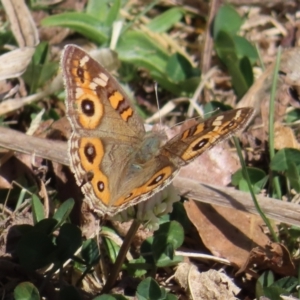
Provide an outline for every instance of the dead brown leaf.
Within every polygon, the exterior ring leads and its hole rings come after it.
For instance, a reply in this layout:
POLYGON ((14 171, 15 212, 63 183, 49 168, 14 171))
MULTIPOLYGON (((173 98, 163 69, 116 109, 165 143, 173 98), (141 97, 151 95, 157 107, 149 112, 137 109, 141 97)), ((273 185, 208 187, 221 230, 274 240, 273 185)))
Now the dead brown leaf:
POLYGON ((256 216, 233 209, 209 205, 192 201, 185 202, 185 208, 190 219, 196 228, 204 244, 215 256, 227 259, 233 264, 238 267, 241 267, 245 262, 249 253, 253 247, 262 246, 266 244, 270 239, 262 232, 262 227, 264 224, 260 217, 256 216))
POLYGON ((270 242, 265 245, 266 246, 261 247, 257 247, 251 250, 247 259, 244 264, 237 273, 238 274, 245 272, 250 269, 255 265, 255 269, 262 270, 269 269, 273 271, 278 274, 285 276, 296 276, 297 271, 293 262, 290 254, 287 248, 283 244, 270 242))
POLYGON ((275 149, 279 150, 285 148, 291 148, 300 149, 300 145, 297 140, 295 136, 294 132, 290 127, 284 126, 276 121, 274 128, 274 145, 275 149))

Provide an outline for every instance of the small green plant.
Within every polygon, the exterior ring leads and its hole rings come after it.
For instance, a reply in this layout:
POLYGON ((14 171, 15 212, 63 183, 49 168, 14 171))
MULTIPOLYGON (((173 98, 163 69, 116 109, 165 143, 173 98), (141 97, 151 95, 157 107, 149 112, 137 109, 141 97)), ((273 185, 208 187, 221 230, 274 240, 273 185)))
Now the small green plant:
POLYGON ((217 13, 213 24, 213 28, 212 32, 216 51, 218 56, 227 69, 232 79, 232 85, 239 99, 248 91, 248 90, 253 83, 253 77, 252 66, 257 61, 258 57, 255 47, 246 39, 238 35, 238 31, 239 31, 243 22, 242 19, 232 6, 228 5, 222 5, 217 13))
MULTIPOLYGON (((125 23, 122 27, 121 33, 114 49, 118 53, 118 57, 122 63, 131 64, 136 69, 141 67, 147 70, 152 78, 158 82, 159 86, 178 96, 191 95, 195 90, 200 79, 200 73, 198 68, 193 67, 191 61, 180 52, 170 53, 167 48, 163 48, 160 43, 156 42, 154 36, 168 31, 178 20, 182 18, 182 10, 178 8, 172 8, 155 18, 148 24, 147 30, 154 35, 147 34, 132 23, 125 23)), ((111 41, 112 31, 112 26, 114 22, 124 22, 120 16, 120 0, 111 1, 111 5, 109 10, 106 1, 97 1, 93 0, 88 2, 85 12, 68 12, 48 17, 42 20, 42 26, 60 26, 67 27, 79 33, 103 47, 107 47, 111 41)), ((146 7, 144 13, 146 13, 148 7, 146 7)))
POLYGON ((256 283, 256 297, 258 298, 263 296, 273 300, 280 300, 282 299, 281 295, 292 297, 297 297, 297 288, 298 282, 297 278, 293 277, 284 277, 276 281, 272 271, 265 271, 259 278, 256 283))
POLYGON ((30 88, 30 94, 35 93, 38 88, 44 87, 47 82, 57 73, 58 67, 58 62, 54 62, 49 60, 49 46, 47 42, 42 42, 37 46, 34 54, 32 58, 31 62, 28 66, 25 73, 22 76, 25 82, 30 88))

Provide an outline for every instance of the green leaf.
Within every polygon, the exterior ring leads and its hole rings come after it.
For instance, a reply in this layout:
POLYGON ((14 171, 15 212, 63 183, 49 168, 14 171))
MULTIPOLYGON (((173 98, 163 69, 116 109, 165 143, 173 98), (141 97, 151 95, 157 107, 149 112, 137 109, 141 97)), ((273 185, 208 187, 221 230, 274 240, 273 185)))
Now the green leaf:
MULTIPOLYGON (((158 82, 159 85, 177 95, 181 95, 186 92, 192 94, 199 83, 199 78, 194 75, 200 74, 199 70, 195 69, 180 65, 175 67, 185 70, 184 71, 188 70, 188 76, 195 76, 179 82, 173 82, 166 73, 167 61, 168 63, 170 57, 168 53, 157 43, 147 35, 140 31, 126 31, 120 38, 118 42, 116 51, 117 51, 122 62, 131 63, 139 67, 147 69, 154 80, 158 82)), ((183 77, 181 78, 186 78, 186 73, 183 77)))
MULTIPOLYGON (((175 255, 172 257, 169 256, 169 253, 165 254, 166 253, 161 253, 160 257, 158 258, 157 259, 156 263, 156 267, 161 268, 170 267, 175 266, 182 262, 183 262, 183 256, 175 255)), ((168 250, 167 248, 166 250, 168 250)))
MULTIPOLYGON (((247 90, 245 92, 250 88, 253 83, 254 78, 250 61, 248 58, 248 57, 245 56, 240 60, 239 69, 241 72, 246 85, 247 90)), ((232 75, 232 83, 234 87, 236 87, 238 83, 239 85, 240 80, 237 80, 236 76, 232 75)))
POLYGON ((158 230, 154 232, 153 239, 152 248, 153 256, 156 262, 156 265, 160 267, 173 265, 181 261, 183 259, 180 257, 174 256, 174 250, 181 246, 183 242, 184 238, 184 232, 182 227, 177 221, 172 221, 162 224, 158 230))
POLYGON ((262 287, 266 287, 271 286, 274 282, 274 273, 271 271, 266 271, 259 277, 258 281, 261 283, 262 287))
POLYGON ((17 300, 41 300, 38 289, 30 282, 22 282, 15 287, 14 292, 14 299, 17 300))
POLYGON ((127 63, 131 63, 139 67, 147 69, 154 80, 158 82, 159 85, 175 94, 179 95, 186 89, 194 91, 199 82, 199 78, 189 78, 187 82, 183 81, 179 83, 174 83, 166 74, 166 68, 169 57, 167 52, 159 46, 159 43, 155 43, 149 36, 140 31, 126 31, 120 38, 118 42, 116 51, 118 52, 120 60, 127 63))
POLYGON ((179 223, 175 221, 173 221, 162 224, 158 230, 154 232, 154 240, 153 244, 155 245, 161 241, 165 241, 166 244, 169 243, 173 245, 174 249, 176 249, 181 246, 184 240, 184 232, 182 227, 179 223))
POLYGON ((50 235, 54 231, 57 226, 57 221, 54 219, 50 218, 46 218, 38 222, 33 228, 34 231, 38 231, 47 235, 50 235))
POLYGON ((272 284, 272 286, 276 286, 275 285, 282 288, 289 293, 295 292, 298 284, 298 279, 294 277, 287 276, 282 278, 281 278, 277 280, 277 281, 272 284))
POLYGON ((290 230, 288 231, 290 236, 291 236, 292 239, 297 240, 298 240, 298 238, 300 235, 300 227, 296 226, 292 226, 288 229, 290 230))
POLYGON ((42 41, 36 48, 36 49, 31 62, 28 66, 25 73, 22 76, 26 84, 30 86, 30 93, 36 92, 37 88, 42 86, 49 80, 54 76, 58 69, 58 63, 49 62, 49 50, 48 43, 42 41))
POLYGON ((66 27, 71 29, 96 42, 97 43, 102 44, 107 41, 109 36, 110 28, 103 24, 98 19, 91 15, 85 13, 71 12, 67 12, 69 13, 64 13, 57 15, 50 16, 46 18, 41 21, 42 26, 57 26, 66 27))
POLYGON ((256 299, 260 299, 260 297, 264 296, 264 290, 263 290, 264 288, 261 281, 257 280, 255 286, 255 293, 256 299))
MULTIPOLYGON (((174 251, 180 243, 178 241, 174 243, 172 240, 172 236, 176 230, 174 230, 172 234, 168 237, 168 229, 164 229, 165 232, 160 233, 159 232, 157 236, 157 230, 154 234, 154 236, 148 238, 142 243, 140 251, 141 255, 145 258, 146 264, 145 269, 150 265, 160 267, 172 266, 177 264, 182 261, 182 256, 174 256, 174 251)), ((170 222, 167 222, 161 225, 160 228, 164 228, 165 226, 169 227, 170 223, 178 223, 174 221, 170 222)), ((179 233, 182 229, 178 231, 179 235, 180 240, 182 235, 183 234, 179 233)))
POLYGON ((168 293, 165 298, 165 300, 178 300, 178 299, 175 295, 168 293))
POLYGON ((243 59, 241 58, 246 57, 249 59, 250 63, 250 65, 253 65, 258 59, 258 54, 256 49, 248 40, 243 37, 241 37, 236 35, 232 37, 235 45, 236 52, 238 59, 243 59))
POLYGON ((226 32, 221 30, 215 39, 215 48, 218 55, 227 68, 229 73, 231 76, 234 89, 238 97, 241 98, 247 91, 251 85, 253 81, 253 77, 251 64, 249 58, 245 56, 239 59, 236 47, 235 41, 235 37, 230 35, 226 32))
POLYGON ((46 266, 51 263, 53 258, 53 254, 56 248, 52 241, 52 238, 45 234, 38 231, 32 230, 23 236, 17 244, 16 253, 22 266, 27 270, 32 271, 46 266))
POLYGON ((222 5, 219 9, 215 17, 215 19, 213 25, 213 37, 216 38, 220 32, 220 31, 224 31, 228 33, 229 34, 234 35, 237 33, 241 26, 243 22, 242 18, 241 18, 237 12, 233 7, 233 6, 229 5, 225 4, 227 5, 222 5))
MULTIPOLYGON (((295 109, 286 113, 285 118, 286 123, 291 123, 299 120, 300 118, 300 109, 295 109)), ((291 92, 291 88, 290 86, 290 90, 291 92)))
POLYGON ((270 299, 276 299, 280 300, 283 299, 279 296, 283 294, 288 295, 289 295, 294 292, 296 292, 296 288, 298 284, 298 279, 294 277, 285 277, 280 279, 276 281, 274 281, 274 275, 272 271, 266 271, 261 275, 256 284, 256 298, 258 298, 262 296, 268 297, 270 299))
POLYGON ((277 300, 282 300, 281 294, 282 295, 289 296, 289 293, 285 290, 279 287, 275 286, 271 286, 269 287, 265 287, 264 290, 264 296, 268 298, 268 299, 277 300))
POLYGON ((126 62, 130 62, 147 69, 151 72, 156 71, 160 73, 165 74, 166 63, 169 57, 168 53, 162 48, 150 37, 141 31, 127 31, 121 36, 119 41, 117 45, 117 51, 121 60, 126 62))
MULTIPOLYGON (((261 190, 265 185, 267 183, 268 177, 264 171, 260 169, 251 167, 247 167, 247 169, 250 181, 255 193, 260 193, 261 190)), ((246 178, 244 178, 242 169, 237 170, 232 176, 232 183, 234 186, 239 187, 240 190, 244 191, 249 192, 248 184, 246 178)))
POLYGON ((43 65, 47 61, 49 49, 49 46, 47 42, 41 42, 36 48, 35 52, 32 58, 32 61, 34 65, 43 65))
POLYGON ((164 73, 160 73, 153 71, 151 73, 152 78, 163 88, 171 92, 172 94, 180 96, 180 95, 185 96, 190 96, 194 93, 196 89, 199 84, 200 77, 195 77, 189 78, 186 80, 180 81, 182 82, 174 83, 173 81, 169 80, 169 77, 164 73))
POLYGON ((289 180, 291 184, 292 188, 294 188, 299 194, 300 190, 300 178, 299 171, 297 167, 294 163, 290 163, 288 167, 288 169, 285 174, 286 176, 289 180))
POLYGON ((38 197, 34 194, 32 196, 32 208, 33 218, 34 224, 38 223, 40 221, 45 218, 44 213, 44 209, 43 205, 38 197))
POLYGON ((114 21, 116 21, 119 15, 119 12, 121 8, 121 1, 119 0, 100 0, 102 1, 96 0, 89 0, 87 5, 86 12, 88 14, 96 18, 100 23, 104 24, 109 27, 111 27, 114 21))
POLYGON ((14 236, 19 236, 21 237, 33 230, 34 227, 32 225, 26 224, 21 224, 19 225, 14 225, 13 230, 14 228, 13 234, 14 232, 14 236))
POLYGON ((123 270, 126 270, 129 275, 135 277, 141 277, 146 274, 148 270, 153 270, 154 265, 152 264, 146 263, 146 261, 144 257, 139 257, 139 258, 131 260, 124 265, 123 270))
POLYGON ((273 158, 270 165, 271 170, 280 172, 281 171, 285 171, 289 169, 290 164, 295 164, 298 168, 300 165, 300 151, 296 149, 290 148, 285 148, 278 151, 273 158))
POLYGON ((147 26, 149 29, 155 32, 160 33, 168 31, 175 24, 180 21, 183 16, 183 10, 178 7, 174 7, 170 9, 159 15, 150 21, 147 26))
POLYGON ((120 246, 119 246, 112 240, 106 237, 105 236, 105 232, 115 233, 116 232, 106 226, 102 226, 103 238, 104 245, 106 246, 106 249, 109 257, 112 263, 114 263, 115 262, 120 249, 120 246))
POLYGON ((60 262, 62 264, 67 260, 72 257, 81 245, 82 243, 81 232, 79 228, 72 224, 66 223, 65 222, 60 229, 58 237, 56 239, 56 244, 58 249, 57 258, 60 262))
POLYGON ((236 63, 238 60, 237 53, 236 55, 235 43, 232 35, 231 35, 226 32, 221 30, 215 38, 215 48, 217 52, 217 54, 226 66, 231 64, 232 63, 236 63))
POLYGON ((195 76, 200 76, 199 71, 198 69, 193 68, 190 62, 184 56, 179 53, 174 53, 168 60, 166 68, 166 73, 169 78, 174 82, 179 82, 185 80, 190 77, 195 76))
POLYGON ((84 242, 82 246, 81 255, 82 257, 85 261, 87 265, 92 265, 96 264, 99 260, 100 259, 100 255, 98 245, 94 239, 89 239, 85 241, 84 242))
POLYGON ((144 258, 146 263, 153 266, 153 268, 155 267, 155 263, 153 255, 153 249, 152 244, 153 246, 153 241, 154 237, 152 235, 145 240, 144 241, 141 246, 140 251, 140 255, 144 258))
POLYGON ((142 281, 138 286, 136 295, 139 300, 158 300, 163 299, 163 295, 164 296, 159 286, 156 281, 149 277, 142 281))
POLYGON ((290 148, 285 148, 278 151, 273 158, 270 165, 271 170, 281 172, 285 172, 285 174, 287 178, 290 182, 292 187, 293 188, 298 192, 300 192, 300 174, 299 176, 300 170, 300 151, 296 149, 290 148))
POLYGON ((109 6, 108 14, 106 16, 105 25, 109 27, 111 27, 113 24, 117 19, 119 15, 121 7, 121 0, 114 0, 113 4, 109 6))
POLYGON ((69 285, 70 286, 63 285, 60 290, 59 293, 59 299, 62 300, 68 299, 77 300, 82 300, 82 298, 80 294, 77 289, 73 286, 69 285))
POLYGON ((88 2, 87 0, 86 13, 86 14, 90 15, 97 19, 100 23, 104 24, 109 13, 111 4, 113 1, 113 3, 117 1, 107 0, 100 0, 102 1, 96 0, 89 0, 88 2))
POLYGON ((57 220, 58 222, 58 226, 59 226, 66 221, 66 220, 69 216, 75 204, 74 199, 71 198, 63 202, 56 212, 54 213, 53 218, 57 220))

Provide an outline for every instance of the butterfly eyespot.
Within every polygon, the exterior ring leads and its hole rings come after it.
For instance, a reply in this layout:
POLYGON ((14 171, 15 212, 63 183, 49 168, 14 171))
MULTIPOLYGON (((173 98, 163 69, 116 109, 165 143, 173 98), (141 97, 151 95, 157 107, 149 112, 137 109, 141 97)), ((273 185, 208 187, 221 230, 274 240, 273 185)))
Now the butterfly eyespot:
POLYGON ((95 114, 95 106, 93 101, 87 98, 83 100, 82 99, 81 106, 82 112, 86 115, 91 117, 92 116, 95 114))
POLYGON ((89 143, 87 144, 86 144, 84 148, 84 152, 85 156, 90 163, 93 164, 94 160, 96 156, 96 150, 93 144, 89 143))
POLYGON ((222 131, 226 133, 227 132, 232 128, 234 128, 236 125, 236 121, 232 120, 232 121, 228 123, 225 127, 222 128, 222 131))
POLYGON ((105 188, 105 185, 103 181, 98 181, 97 183, 97 187, 100 192, 103 192, 105 188))
POLYGON ((202 139, 201 141, 194 146, 193 146, 192 150, 195 151, 197 151, 205 146, 209 141, 209 140, 207 137, 206 139, 202 139))
POLYGON ((235 125, 235 121, 231 121, 228 125, 229 128, 234 126, 235 125))
POLYGON ((155 178, 148 186, 155 185, 159 183, 164 177, 164 174, 161 174, 155 178))

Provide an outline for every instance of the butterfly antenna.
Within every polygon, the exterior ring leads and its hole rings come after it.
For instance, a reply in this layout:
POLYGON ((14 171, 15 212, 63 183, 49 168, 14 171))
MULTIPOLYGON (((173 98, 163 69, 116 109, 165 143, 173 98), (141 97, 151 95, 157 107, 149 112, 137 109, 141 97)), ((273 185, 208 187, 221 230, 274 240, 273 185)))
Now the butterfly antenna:
POLYGON ((162 127, 162 120, 160 111, 160 107, 158 99, 158 93, 157 89, 158 85, 156 81, 154 84, 154 87, 155 91, 157 106, 159 114, 159 118, 160 122, 159 121, 160 125, 160 130, 162 127))

